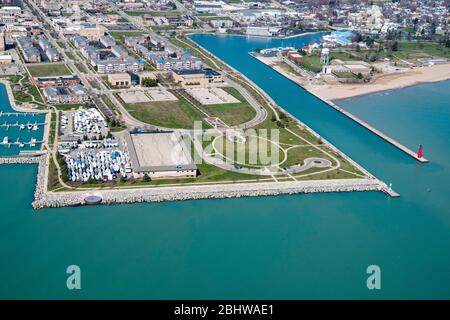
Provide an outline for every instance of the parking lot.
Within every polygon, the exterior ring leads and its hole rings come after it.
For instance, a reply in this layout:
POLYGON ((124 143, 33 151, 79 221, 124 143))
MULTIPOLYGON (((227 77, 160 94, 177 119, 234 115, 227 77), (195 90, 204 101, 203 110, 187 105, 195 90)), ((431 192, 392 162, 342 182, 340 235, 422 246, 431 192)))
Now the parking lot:
POLYGON ((61 113, 60 124, 60 129, 62 137, 71 137, 78 136, 82 139, 85 135, 91 139, 97 138, 99 135, 106 136, 109 131, 106 121, 99 111, 93 107, 89 109, 80 109, 76 111, 65 111, 61 113))

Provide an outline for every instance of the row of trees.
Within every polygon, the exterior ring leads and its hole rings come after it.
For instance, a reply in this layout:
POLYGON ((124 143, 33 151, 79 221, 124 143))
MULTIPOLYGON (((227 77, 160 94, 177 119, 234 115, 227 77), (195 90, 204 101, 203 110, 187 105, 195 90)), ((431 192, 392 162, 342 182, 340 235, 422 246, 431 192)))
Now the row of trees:
POLYGON ((154 87, 158 85, 158 79, 146 78, 145 77, 142 81, 142 86, 147 87, 154 87))

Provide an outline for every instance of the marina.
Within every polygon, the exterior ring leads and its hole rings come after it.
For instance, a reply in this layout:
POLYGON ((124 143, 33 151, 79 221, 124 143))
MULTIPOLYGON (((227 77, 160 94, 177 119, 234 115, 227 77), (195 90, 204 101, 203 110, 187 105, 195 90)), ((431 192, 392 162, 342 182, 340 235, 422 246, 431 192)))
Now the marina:
POLYGON ((13 123, 9 123, 5 122, 1 124, 0 123, 0 127, 5 128, 6 128, 7 131, 10 128, 17 128, 17 127, 21 130, 27 129, 29 130, 36 131, 40 126, 44 126, 47 124, 44 122, 36 122, 32 123, 30 122, 23 124, 25 123, 18 123, 20 122, 13 123))
POLYGON ((39 141, 32 137, 30 141, 19 141, 19 138, 13 142, 9 140, 10 139, 6 136, 5 136, 2 141, 1 145, 9 148, 11 146, 18 146, 21 148, 26 147, 24 146, 34 147, 43 143, 45 142, 41 140, 39 141))
MULTIPOLYGON (((4 54, 0 84, 0 198, 2 205, 0 224, 0 298, 7 300, 133 300, 208 301, 228 301, 363 300, 438 300, 450 298, 450 107, 450 54, 448 0, 379 1, 182 1, 116 1, 41 3, 27 0, 3 5, 4 54), (281 156, 268 166, 263 159, 239 159, 239 146, 245 157, 259 153, 281 156), (250 141, 254 138, 253 129, 268 142, 254 150, 250 141), (267 54, 266 65, 251 57, 248 52, 267 54), (273 48, 290 48, 272 61, 273 48), (163 99, 152 93, 165 91, 177 99, 163 99), (429 83, 406 87, 427 78, 429 83), (190 127, 197 120, 204 128, 190 127), (214 156, 223 162, 207 162, 214 156), (4 70, 13 64, 17 71, 4 70), (286 75, 274 68, 284 68, 286 75)), ((173 317, 198 314, 214 317, 214 310, 195 312, 195 308, 179 303, 190 314, 167 309, 173 317)), ((249 319, 236 303, 234 312, 249 319)), ((275 307, 274 317, 289 313, 275 307)))

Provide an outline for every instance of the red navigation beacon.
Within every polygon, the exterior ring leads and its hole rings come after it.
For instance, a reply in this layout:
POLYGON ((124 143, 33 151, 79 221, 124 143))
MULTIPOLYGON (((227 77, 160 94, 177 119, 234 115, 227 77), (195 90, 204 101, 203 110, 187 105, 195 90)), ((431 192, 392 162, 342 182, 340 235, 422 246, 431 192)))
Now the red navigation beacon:
POLYGON ((424 146, 420 145, 418 150, 417 155, 418 158, 422 158, 423 154, 423 147, 424 146))

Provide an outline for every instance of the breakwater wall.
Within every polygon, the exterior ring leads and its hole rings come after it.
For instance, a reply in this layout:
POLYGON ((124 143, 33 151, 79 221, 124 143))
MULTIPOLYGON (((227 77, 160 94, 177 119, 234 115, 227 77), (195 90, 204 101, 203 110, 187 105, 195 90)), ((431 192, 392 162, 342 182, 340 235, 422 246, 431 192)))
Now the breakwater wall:
POLYGON ((351 113, 338 106, 333 102, 325 100, 321 98, 317 95, 309 91, 309 92, 329 105, 339 112, 360 125, 378 136, 413 158, 421 163, 427 163, 430 161, 423 157, 418 157, 417 153, 413 151, 396 140, 377 129, 372 126, 366 122, 357 117, 351 113))
POLYGON ((48 207, 59 207, 84 205, 86 197, 91 196, 99 196, 102 200, 102 204, 136 203, 149 202, 180 201, 198 199, 208 199, 231 198, 284 195, 301 194, 325 192, 381 191, 383 191, 384 186, 375 179, 342 179, 342 180, 282 182, 252 183, 238 183, 222 185, 214 185, 214 189, 207 185, 200 185, 169 187, 151 187, 135 189, 98 190, 84 191, 52 192, 42 192, 41 188, 37 186, 33 208, 38 209, 48 207))
POLYGON ((32 205, 33 209, 52 208, 86 205, 85 199, 90 196, 99 196, 102 200, 101 204, 118 204, 152 202, 179 201, 202 199, 214 199, 267 196, 302 194, 330 192, 381 191, 389 194, 386 185, 377 179, 373 178, 361 179, 310 180, 306 181, 266 182, 240 183, 224 184, 208 185, 165 186, 161 187, 151 187, 153 186, 129 188, 80 190, 53 192, 47 190, 47 185, 48 154, 37 157, 6 157, 0 158, 0 164, 38 164, 38 171, 36 179, 36 186, 32 205))

